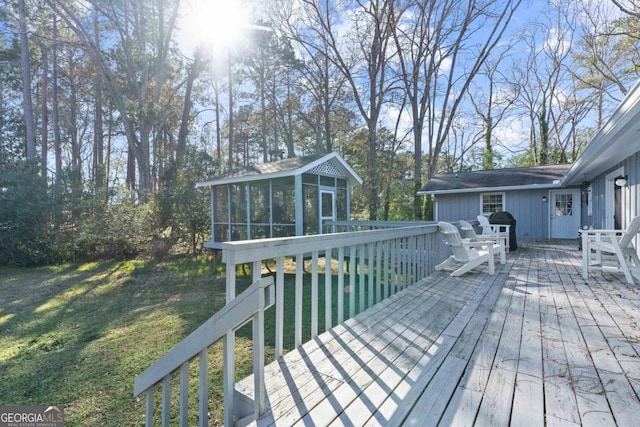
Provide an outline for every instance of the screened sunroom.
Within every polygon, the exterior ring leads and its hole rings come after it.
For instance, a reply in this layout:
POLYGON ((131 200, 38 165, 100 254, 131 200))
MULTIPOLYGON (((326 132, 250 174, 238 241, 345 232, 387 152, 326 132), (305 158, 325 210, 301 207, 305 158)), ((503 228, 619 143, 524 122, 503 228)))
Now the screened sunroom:
POLYGON ((337 152, 327 154, 293 158, 251 166, 226 173, 195 184, 199 188, 210 187, 211 197, 211 218, 212 240, 204 245, 210 248, 219 249, 222 242, 228 241, 308 235, 322 233, 324 223, 328 221, 348 220, 350 216, 350 186, 362 184, 362 180, 337 152))

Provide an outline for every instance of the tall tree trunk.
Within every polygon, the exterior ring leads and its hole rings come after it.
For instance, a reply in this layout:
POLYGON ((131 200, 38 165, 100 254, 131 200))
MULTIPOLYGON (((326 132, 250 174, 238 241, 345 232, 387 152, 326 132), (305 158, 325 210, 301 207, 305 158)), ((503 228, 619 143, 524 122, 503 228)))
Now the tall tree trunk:
POLYGON ((234 106, 233 99, 233 83, 232 74, 231 57, 230 52, 227 56, 228 62, 228 82, 229 86, 228 91, 228 99, 229 103, 228 120, 229 127, 228 140, 229 145, 228 150, 229 156, 227 165, 229 171, 233 169, 234 162, 233 158, 234 154, 234 115, 233 110, 234 106))
MULTIPOLYGON (((103 83, 101 73, 96 71, 94 82, 95 98, 94 114, 93 145, 93 165, 94 186, 96 191, 102 189, 105 185, 104 154, 103 112, 103 83)), ((99 41, 99 29, 97 13, 94 13, 94 31, 97 44, 99 41)))
POLYGON ((56 183, 60 183, 62 176, 62 157, 61 134, 59 115, 59 105, 58 64, 58 20, 57 16, 54 16, 53 21, 53 34, 52 57, 52 119, 54 143, 55 167, 55 177, 56 183))
POLYGON ((26 132, 26 159, 33 159, 36 157, 35 124, 32 98, 31 75, 29 47, 29 42, 28 38, 25 0, 18 0, 18 6, 21 48, 21 57, 23 92, 23 101, 24 117, 26 132))
POLYGON ((489 111, 489 114, 484 120, 485 135, 484 133, 485 149, 483 159, 483 169, 488 170, 493 169, 494 165, 494 154, 492 144, 492 138, 493 120, 489 111))
POLYGON ((326 54, 322 54, 324 58, 323 63, 324 67, 323 72, 325 77, 322 83, 323 88, 322 99, 323 104, 324 134, 325 145, 324 150, 328 153, 333 151, 332 135, 331 116, 330 112, 331 110, 331 103, 329 97, 329 59, 326 54))
POLYGON ((547 115, 546 103, 547 101, 545 96, 542 103, 541 110, 539 115, 540 135, 540 145, 539 149, 540 157, 540 165, 545 165, 549 164, 549 127, 547 115))
POLYGON ((196 51, 194 61, 188 73, 182 114, 176 150, 176 166, 179 167, 183 164, 185 156, 187 141, 192 103, 192 91, 194 82, 198 75, 201 69, 201 55, 196 51))
POLYGON ((42 42, 41 46, 42 62, 42 79, 41 102, 42 108, 41 131, 41 174, 46 179, 48 170, 48 123, 49 119, 48 102, 48 87, 49 83, 48 80, 49 68, 48 49, 42 42))

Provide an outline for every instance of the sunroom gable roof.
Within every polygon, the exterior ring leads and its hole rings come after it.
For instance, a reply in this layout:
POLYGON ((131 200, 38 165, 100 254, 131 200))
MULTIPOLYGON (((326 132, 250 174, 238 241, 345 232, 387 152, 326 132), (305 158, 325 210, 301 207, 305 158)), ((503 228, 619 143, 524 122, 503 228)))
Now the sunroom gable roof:
POLYGON ((250 166, 233 170, 226 173, 209 178, 208 180, 196 183, 196 187, 199 188, 253 181, 263 180, 294 176, 314 170, 324 169, 328 175, 334 175, 348 180, 351 185, 362 184, 362 179, 346 162, 340 155, 335 152, 326 154, 289 158, 282 160, 250 166))

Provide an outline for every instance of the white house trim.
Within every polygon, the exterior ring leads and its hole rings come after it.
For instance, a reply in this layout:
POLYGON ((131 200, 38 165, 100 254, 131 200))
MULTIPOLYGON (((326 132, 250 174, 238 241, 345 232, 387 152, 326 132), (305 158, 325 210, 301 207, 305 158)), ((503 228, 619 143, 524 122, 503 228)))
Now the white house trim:
POLYGON ((425 191, 419 191, 417 195, 438 195, 449 194, 472 193, 476 193, 481 192, 485 193, 489 192, 494 193, 507 191, 522 190, 548 189, 561 188, 559 182, 554 182, 549 184, 536 184, 516 186, 485 187, 445 190, 425 191))

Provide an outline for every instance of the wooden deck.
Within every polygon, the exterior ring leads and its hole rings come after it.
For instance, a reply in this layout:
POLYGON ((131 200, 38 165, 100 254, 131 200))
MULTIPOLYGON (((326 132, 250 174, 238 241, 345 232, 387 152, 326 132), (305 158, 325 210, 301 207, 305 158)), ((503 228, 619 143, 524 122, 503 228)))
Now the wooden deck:
POLYGON ((581 258, 576 241, 555 242, 524 241, 518 250, 508 254, 506 266, 498 265, 494 276, 481 273, 454 278, 440 272, 397 294, 289 353, 267 367, 265 373, 269 410, 255 425, 383 425, 432 426, 436 425, 519 426, 563 425, 640 426, 640 287, 627 285, 622 276, 604 273, 585 281, 580 274, 581 258))

